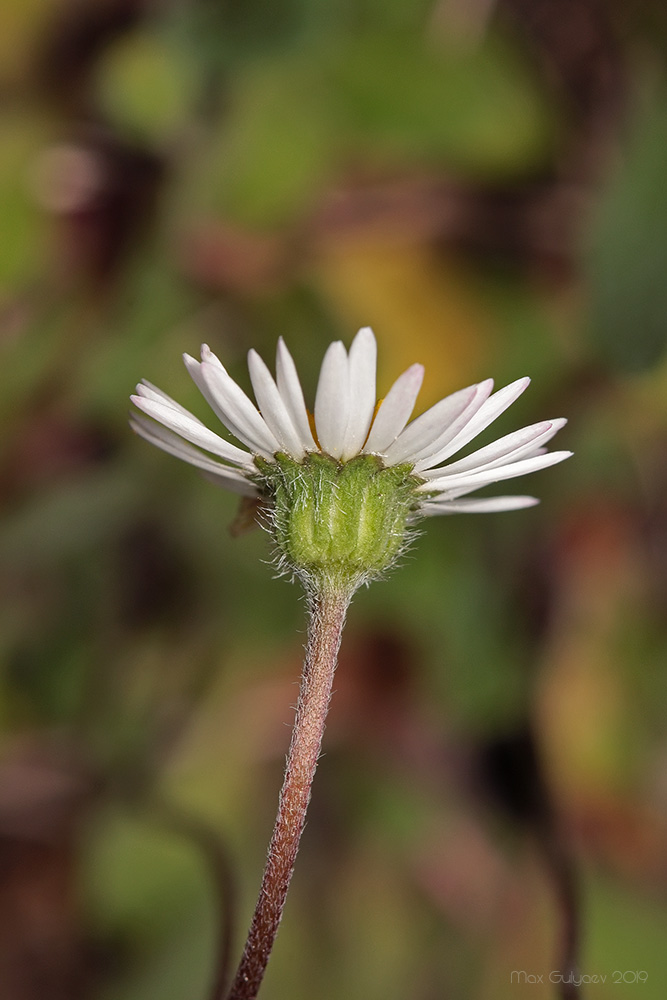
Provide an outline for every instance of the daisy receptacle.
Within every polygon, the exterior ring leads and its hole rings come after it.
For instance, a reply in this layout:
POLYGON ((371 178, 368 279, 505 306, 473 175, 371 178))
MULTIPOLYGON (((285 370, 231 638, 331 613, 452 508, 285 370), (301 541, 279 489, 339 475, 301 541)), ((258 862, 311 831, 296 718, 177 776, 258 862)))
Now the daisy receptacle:
POLYGON ((138 384, 130 425, 147 441, 198 468, 212 483, 260 502, 281 568, 300 579, 308 595, 309 626, 302 680, 278 810, 259 897, 239 967, 227 996, 228 1000, 253 1000, 257 995, 279 925, 303 827, 321 743, 345 616, 354 590, 385 574, 408 544, 413 524, 431 515, 509 511, 535 505, 536 498, 522 495, 471 497, 480 488, 555 465, 570 456, 570 451, 548 451, 545 446, 565 423, 563 418, 541 421, 508 434, 459 458, 459 454, 523 393, 531 380, 524 377, 494 392, 491 378, 455 392, 410 421, 424 375, 423 365, 414 364, 398 378, 378 405, 376 390, 376 340, 370 328, 362 328, 347 351, 341 341, 330 344, 321 366, 312 418, 307 409, 295 364, 282 339, 278 342, 275 378, 254 349, 247 357, 255 404, 205 344, 199 361, 185 354, 185 365, 205 399, 235 442, 218 434, 148 381, 138 384))

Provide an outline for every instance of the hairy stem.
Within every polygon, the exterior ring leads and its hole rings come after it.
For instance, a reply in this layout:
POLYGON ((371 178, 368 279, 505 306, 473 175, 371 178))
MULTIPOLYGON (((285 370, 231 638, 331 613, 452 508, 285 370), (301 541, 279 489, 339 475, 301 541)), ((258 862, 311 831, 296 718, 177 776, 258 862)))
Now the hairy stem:
POLYGON ((278 810, 259 896, 241 961, 227 1000, 254 1000, 260 987, 280 922, 304 824, 313 779, 319 756, 343 626, 351 595, 349 590, 323 588, 310 596, 308 639, 300 691, 278 810))

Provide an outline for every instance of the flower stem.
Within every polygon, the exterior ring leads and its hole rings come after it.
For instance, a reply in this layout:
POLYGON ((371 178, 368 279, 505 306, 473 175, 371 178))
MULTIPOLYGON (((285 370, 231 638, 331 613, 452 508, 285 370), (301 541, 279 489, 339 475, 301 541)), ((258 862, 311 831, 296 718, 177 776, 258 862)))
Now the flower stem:
POLYGON ((297 854, 322 741, 344 621, 351 597, 350 588, 323 587, 309 597, 309 617, 308 638, 301 685, 278 810, 259 896, 241 961, 227 1000, 254 1000, 258 993, 280 922, 297 854))

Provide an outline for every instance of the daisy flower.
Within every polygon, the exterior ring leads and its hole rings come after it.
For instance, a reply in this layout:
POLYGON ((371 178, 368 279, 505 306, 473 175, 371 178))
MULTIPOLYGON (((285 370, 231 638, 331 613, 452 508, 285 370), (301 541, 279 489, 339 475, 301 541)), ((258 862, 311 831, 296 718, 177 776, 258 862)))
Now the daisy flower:
MULTIPOLYGON (((141 381, 132 400, 140 412, 131 416, 132 428, 151 443, 200 469, 211 481, 241 495, 261 499, 275 512, 274 533, 286 562, 300 571, 303 561, 310 566, 354 556, 354 547, 373 548, 369 534, 392 536, 386 551, 371 558, 367 570, 371 577, 387 567, 401 548, 406 526, 422 516, 519 510, 539 502, 532 496, 516 495, 475 498, 468 496, 485 486, 553 466, 570 456, 571 451, 547 451, 545 446, 566 422, 563 418, 541 421, 517 430, 459 459, 458 454, 511 405, 531 382, 523 377, 493 393, 492 378, 452 393, 411 421, 425 371, 422 365, 414 364, 398 378, 378 405, 376 393, 376 341, 370 327, 359 330, 348 352, 341 341, 330 344, 320 370, 312 418, 308 412, 295 363, 282 339, 278 341, 275 378, 255 349, 248 353, 248 367, 256 403, 249 398, 206 345, 201 348, 201 362, 184 354, 185 365, 208 404, 238 444, 218 434, 148 381, 141 381), (320 554, 303 552, 303 546, 325 548, 320 554), (387 509, 386 494, 397 495, 387 509), (299 509, 307 515, 292 523, 299 509), (366 530, 358 521, 367 517, 366 530)), ((358 564, 370 558, 362 552, 358 564)))
POLYGON ((256 351, 249 351, 248 366, 256 403, 249 398, 206 345, 202 347, 200 362, 185 354, 185 365, 207 402, 235 441, 216 433, 155 386, 142 381, 132 399, 138 410, 130 420, 136 432, 153 444, 195 466, 216 484, 262 503, 282 563, 303 581, 308 599, 308 637, 300 691, 279 806, 260 891, 245 947, 227 1000, 256 1000, 279 925, 305 820, 321 745, 344 622, 353 591, 386 571, 404 548, 414 521, 428 515, 516 510, 538 502, 531 496, 469 497, 482 487, 554 465, 571 455, 569 451, 546 451, 546 445, 566 421, 560 418, 529 425, 459 458, 459 454, 520 396, 530 379, 520 379, 494 393, 490 379, 453 393, 410 421, 425 371, 416 363, 398 378, 379 405, 376 398, 376 341, 370 328, 358 332, 348 353, 341 342, 332 343, 323 357, 312 418, 307 409, 295 364, 282 339, 278 342, 275 379, 256 351))

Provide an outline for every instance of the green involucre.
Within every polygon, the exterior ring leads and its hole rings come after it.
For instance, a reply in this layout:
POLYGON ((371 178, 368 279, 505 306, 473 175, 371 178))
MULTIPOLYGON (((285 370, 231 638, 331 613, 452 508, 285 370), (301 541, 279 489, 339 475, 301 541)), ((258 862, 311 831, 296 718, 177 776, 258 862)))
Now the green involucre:
POLYGON ((272 463, 256 457, 264 492, 272 499, 272 532, 284 562, 309 584, 354 587, 377 577, 390 567, 405 546, 410 514, 418 508, 420 496, 415 491, 420 482, 412 473, 412 464, 385 467, 376 455, 360 455, 344 464, 325 454, 311 453, 300 463, 280 452, 272 463))

